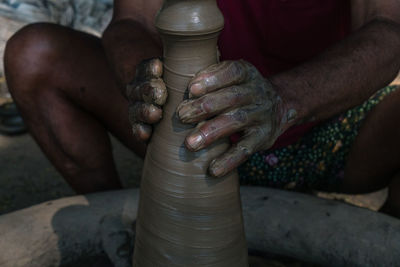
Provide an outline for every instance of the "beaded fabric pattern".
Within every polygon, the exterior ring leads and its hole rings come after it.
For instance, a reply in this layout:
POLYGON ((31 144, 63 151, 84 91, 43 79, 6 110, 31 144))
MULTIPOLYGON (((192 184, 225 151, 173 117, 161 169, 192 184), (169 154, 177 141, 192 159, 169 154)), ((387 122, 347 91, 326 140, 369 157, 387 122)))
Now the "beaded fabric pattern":
POLYGON ((357 135, 363 121, 366 117, 369 111, 381 101, 386 96, 397 89, 399 87, 393 86, 388 86, 379 91, 364 103, 336 117, 313 128, 313 130, 289 146, 272 150, 262 151, 254 154, 244 163, 238 168, 241 185, 248 185, 265 186, 298 190, 306 190, 311 189, 327 191, 337 191, 344 177, 344 168, 351 146, 357 135))

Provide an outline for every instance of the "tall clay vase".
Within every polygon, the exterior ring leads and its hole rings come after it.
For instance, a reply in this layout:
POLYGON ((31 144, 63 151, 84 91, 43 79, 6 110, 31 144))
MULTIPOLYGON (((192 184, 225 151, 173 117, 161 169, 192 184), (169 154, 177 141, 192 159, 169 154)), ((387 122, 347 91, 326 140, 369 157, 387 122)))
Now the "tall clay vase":
POLYGON ((247 248, 245 240, 237 172, 234 172, 222 178, 213 178, 206 173, 210 161, 228 148, 228 140, 223 140, 209 148, 195 153, 187 150, 184 144, 185 137, 191 130, 193 126, 180 123, 175 112, 179 103, 187 97, 187 87, 190 80, 198 71, 217 62, 217 40, 224 23, 223 17, 216 4, 216 0, 166 0, 156 20, 156 26, 162 37, 164 48, 164 78, 168 91, 168 100, 163 109, 163 119, 156 127, 147 150, 141 186, 133 265, 140 267, 195 266, 222 267, 247 266, 247 248))

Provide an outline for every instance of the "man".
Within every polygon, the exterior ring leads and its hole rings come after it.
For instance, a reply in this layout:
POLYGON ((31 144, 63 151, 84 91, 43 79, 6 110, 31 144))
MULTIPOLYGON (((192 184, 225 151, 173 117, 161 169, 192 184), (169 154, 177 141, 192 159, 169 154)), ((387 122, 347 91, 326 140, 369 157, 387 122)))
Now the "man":
MULTIPOLYGON (((400 2, 395 0, 378 1, 360 0, 253 0, 218 0, 226 21, 219 45, 223 62, 200 73, 188 87, 193 98, 182 103, 177 110, 182 121, 195 123, 214 118, 199 126, 186 139, 187 149, 200 150, 222 136, 240 136, 231 149, 210 164, 210 174, 219 177, 240 165, 239 171, 242 183, 274 186, 309 187, 353 193, 371 192, 389 185, 389 197, 382 210, 395 216, 400 216, 400 162, 398 155, 400 127, 396 116, 400 111, 400 92, 390 88, 378 92, 373 99, 367 99, 393 79, 400 67, 400 2)), ((73 188, 80 193, 121 188, 111 153, 108 130, 137 154, 143 156, 146 148, 145 141, 151 137, 151 125, 162 117, 161 105, 165 102, 165 86, 161 78, 163 64, 157 59, 141 62, 145 59, 159 57, 162 53, 161 41, 154 26, 154 18, 162 0, 116 0, 113 19, 100 40, 87 34, 51 24, 35 24, 23 28, 8 41, 5 54, 5 65, 8 85, 32 134, 45 153, 73 188), (129 102, 131 120, 135 138, 128 117, 129 102)))

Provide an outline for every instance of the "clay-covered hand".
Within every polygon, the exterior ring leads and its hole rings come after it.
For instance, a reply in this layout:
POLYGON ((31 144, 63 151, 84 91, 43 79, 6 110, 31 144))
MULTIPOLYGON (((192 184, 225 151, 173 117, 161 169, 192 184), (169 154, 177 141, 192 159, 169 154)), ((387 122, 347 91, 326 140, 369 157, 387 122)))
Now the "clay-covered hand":
POLYGON ((241 140, 226 152, 211 162, 209 169, 210 174, 216 177, 223 176, 241 164, 253 153, 270 148, 283 130, 286 118, 282 102, 271 83, 261 75, 255 67, 246 61, 226 61, 213 65, 197 74, 189 84, 189 99, 182 102, 177 109, 177 114, 183 123, 198 123, 193 132, 187 136, 185 142, 188 149, 196 152, 223 137, 227 137, 237 132, 244 132, 241 140))
POLYGON ((143 61, 136 67, 136 73, 134 81, 127 86, 126 94, 130 103, 129 110, 129 118, 132 125, 133 134, 138 140, 147 141, 150 137, 152 132, 152 128, 151 124, 158 122, 162 117, 162 111, 161 107, 165 102, 167 98, 167 92, 165 84, 161 78, 163 70, 163 66, 161 60, 154 58, 143 61))

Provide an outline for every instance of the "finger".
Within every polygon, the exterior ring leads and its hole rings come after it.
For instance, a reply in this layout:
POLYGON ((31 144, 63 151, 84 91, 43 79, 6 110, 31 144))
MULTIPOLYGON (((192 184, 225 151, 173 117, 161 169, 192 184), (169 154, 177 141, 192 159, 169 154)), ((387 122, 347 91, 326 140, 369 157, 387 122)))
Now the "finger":
POLYGON ((142 101, 146 103, 155 104, 162 106, 166 101, 168 93, 164 81, 160 78, 154 78, 147 81, 140 83, 135 83, 128 85, 128 98, 132 101, 142 101))
POLYGON ((133 124, 132 125, 132 131, 135 138, 141 141, 146 141, 150 138, 152 131, 152 127, 149 125, 141 123, 135 123, 133 124))
POLYGON ((241 61, 226 61, 213 65, 198 73, 190 82, 188 87, 190 96, 197 97, 201 96, 209 92, 215 91, 217 89, 227 87, 235 84, 239 84, 246 80, 247 76, 248 65, 245 61, 239 60, 241 61))
MULTIPOLYGON (((203 120, 230 110, 253 103, 258 103, 260 98, 257 93, 257 89, 253 88, 249 83, 241 86, 233 86, 207 94, 197 99, 184 101, 177 107, 177 113, 180 119, 184 123, 193 123, 203 121, 203 120)), ((266 99, 263 103, 266 109, 272 107, 272 102, 266 99)))
POLYGON ((258 148, 261 146, 266 135, 268 135, 263 128, 256 127, 248 130, 246 134, 240 142, 234 145, 225 153, 212 161, 209 167, 209 172, 211 176, 217 177, 221 177, 227 174, 238 167, 241 164, 247 160, 249 156, 258 151, 258 148))
POLYGON ((129 119, 132 124, 140 122, 141 123, 153 124, 157 122, 161 119, 162 115, 162 110, 158 107, 152 104, 145 103, 141 102, 135 102, 135 103, 129 106, 129 119))
POLYGON ((269 113, 269 110, 265 110, 262 106, 251 105, 224 113, 209 121, 199 124, 191 134, 185 138, 185 143, 187 148, 192 151, 197 151, 209 145, 220 138, 228 136, 245 128, 258 123, 266 119, 269 113))
POLYGON ((143 81, 145 80, 149 80, 153 78, 159 78, 161 77, 163 72, 163 68, 162 61, 158 58, 153 58, 145 60, 144 59, 141 63, 140 62, 136 68, 135 80, 143 81))

